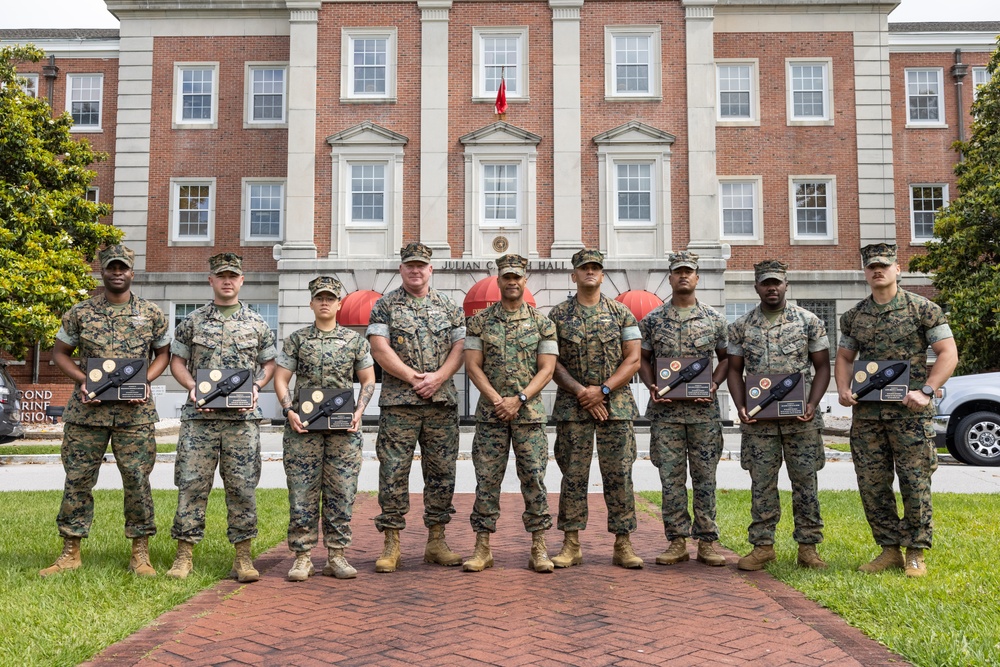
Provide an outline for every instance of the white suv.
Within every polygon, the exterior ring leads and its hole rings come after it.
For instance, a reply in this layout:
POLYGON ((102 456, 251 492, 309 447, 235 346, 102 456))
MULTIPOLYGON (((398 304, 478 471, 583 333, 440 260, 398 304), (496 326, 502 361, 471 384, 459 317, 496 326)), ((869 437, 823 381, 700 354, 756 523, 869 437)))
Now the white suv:
POLYGON ((938 414, 935 418, 936 442, 938 447, 944 446, 958 460, 969 465, 982 466, 1000 466, 1000 373, 985 373, 976 375, 953 377, 941 388, 942 398, 935 400, 938 414))

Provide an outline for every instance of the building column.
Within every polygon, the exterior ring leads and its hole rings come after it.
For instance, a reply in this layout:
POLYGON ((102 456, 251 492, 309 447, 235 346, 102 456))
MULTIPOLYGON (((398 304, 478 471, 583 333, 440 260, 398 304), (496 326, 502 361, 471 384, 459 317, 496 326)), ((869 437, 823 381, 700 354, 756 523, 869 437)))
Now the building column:
POLYGON ((290 11, 288 107, 288 155, 286 195, 286 223, 285 239, 281 249, 281 260, 314 259, 318 256, 314 240, 316 135, 316 96, 318 37, 318 12, 321 5, 320 0, 286 0, 286 5, 290 11))
POLYGON ((551 250, 552 258, 569 257, 583 246, 582 236, 581 91, 580 14, 584 0, 548 0, 552 12, 553 36, 553 197, 554 239, 551 250))
POLYGON ((421 34, 420 203, 420 240, 434 251, 435 257, 450 258, 451 250, 448 240, 449 223, 448 214, 448 149, 449 145, 448 100, 449 15, 453 0, 416 0, 421 14, 421 34))

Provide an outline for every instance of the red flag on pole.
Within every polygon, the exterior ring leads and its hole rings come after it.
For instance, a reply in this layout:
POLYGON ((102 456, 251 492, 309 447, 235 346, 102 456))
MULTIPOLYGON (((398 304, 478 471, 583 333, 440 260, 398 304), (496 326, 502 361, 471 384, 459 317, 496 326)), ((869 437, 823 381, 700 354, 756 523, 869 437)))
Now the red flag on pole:
POLYGON ((505 75, 505 68, 502 68, 501 75, 501 82, 498 91, 495 104, 495 113, 502 118, 507 110, 505 75))

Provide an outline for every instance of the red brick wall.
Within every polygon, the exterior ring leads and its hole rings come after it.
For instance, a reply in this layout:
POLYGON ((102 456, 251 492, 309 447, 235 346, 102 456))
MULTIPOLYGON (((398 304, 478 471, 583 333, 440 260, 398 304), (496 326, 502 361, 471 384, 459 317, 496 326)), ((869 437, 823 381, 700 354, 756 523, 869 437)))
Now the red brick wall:
POLYGON ((43 423, 48 421, 45 415, 45 407, 50 406, 65 406, 73 390, 73 383, 63 383, 65 384, 32 384, 22 383, 18 384, 22 423, 43 423))

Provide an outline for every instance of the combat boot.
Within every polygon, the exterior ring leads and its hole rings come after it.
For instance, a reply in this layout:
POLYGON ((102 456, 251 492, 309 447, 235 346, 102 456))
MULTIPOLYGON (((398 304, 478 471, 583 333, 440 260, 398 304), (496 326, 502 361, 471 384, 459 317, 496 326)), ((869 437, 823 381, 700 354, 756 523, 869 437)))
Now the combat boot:
POLYGON ((258 571, 254 568, 251 550, 251 540, 249 539, 234 544, 236 552, 233 569, 237 580, 241 583, 255 582, 259 580, 260 576, 258 571))
POLYGON ((491 553, 489 532, 481 532, 476 534, 476 539, 473 556, 462 564, 463 571, 478 572, 493 566, 494 560, 491 553))
POLYGON ((328 548, 328 560, 322 571, 324 576, 332 576, 339 579, 351 579, 357 577, 357 570, 349 564, 345 557, 343 548, 328 548))
POLYGON ((399 530, 393 529, 384 529, 384 545, 382 554, 377 560, 375 566, 376 573, 388 573, 396 571, 401 565, 401 556, 399 536, 399 530))
POLYGON ((450 549, 445 540, 445 527, 442 523, 429 527, 428 540, 425 549, 424 560, 426 563, 437 564, 447 566, 454 566, 462 563, 462 557, 450 549))
POLYGON ((924 577, 927 573, 926 565, 924 559, 924 550, 921 548, 907 547, 905 558, 905 575, 908 577, 924 577))
POLYGON ((564 531, 564 539, 561 551, 550 559, 556 568, 564 568, 574 566, 582 563, 582 552, 579 540, 579 532, 575 530, 564 531))
POLYGON ((193 543, 180 540, 177 543, 177 549, 176 556, 171 568, 166 574, 169 578, 184 579, 193 571, 193 543))
POLYGON ((613 564, 624 568, 631 569, 642 568, 644 563, 642 559, 636 555, 631 544, 629 534, 621 534, 616 536, 613 553, 613 564))
POLYGON ((798 544, 798 551, 797 562, 800 567, 811 569, 827 569, 828 565, 823 561, 819 555, 815 544, 798 544))
POLYGON ((81 538, 75 537, 64 537, 64 546, 62 552, 52 565, 40 571, 39 576, 45 577, 50 575, 77 569, 82 565, 80 550, 81 538))
POLYGON ((716 550, 714 541, 699 540, 696 560, 712 567, 720 567, 726 565, 726 558, 716 550))
POLYGON ((662 565, 670 565, 688 561, 690 558, 686 545, 686 538, 682 537, 677 537, 670 541, 669 547, 655 559, 656 563, 662 565))
POLYGON ((149 559, 148 540, 147 536, 133 538, 131 556, 128 570, 139 576, 156 576, 157 572, 152 566, 149 559))
POLYGON ((551 573, 554 569, 554 564, 549 558, 546 551, 545 536, 545 530, 537 530, 532 533, 532 544, 528 567, 536 572, 543 573, 551 573))
POLYGON ((882 551, 878 556, 868 563, 862 565, 858 568, 860 572, 871 574, 881 572, 887 569, 904 569, 904 557, 898 545, 882 546, 882 551))
POLYGON ((308 580, 309 577, 315 575, 315 571, 310 557, 312 552, 306 551, 296 552, 296 557, 292 567, 287 574, 287 581, 299 582, 308 580))
POLYGON ((766 563, 775 561, 776 557, 773 545, 756 545, 751 553, 746 556, 740 558, 738 562, 738 569, 746 571, 756 571, 764 569, 766 563))

